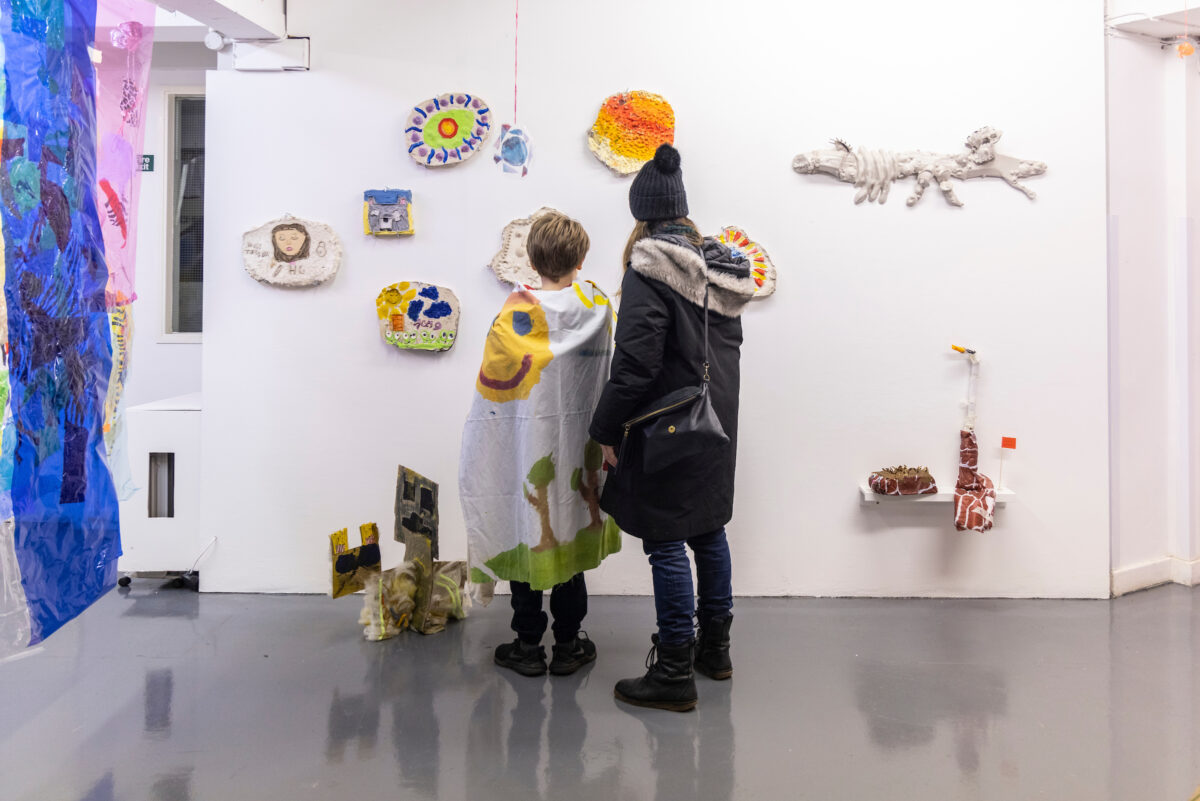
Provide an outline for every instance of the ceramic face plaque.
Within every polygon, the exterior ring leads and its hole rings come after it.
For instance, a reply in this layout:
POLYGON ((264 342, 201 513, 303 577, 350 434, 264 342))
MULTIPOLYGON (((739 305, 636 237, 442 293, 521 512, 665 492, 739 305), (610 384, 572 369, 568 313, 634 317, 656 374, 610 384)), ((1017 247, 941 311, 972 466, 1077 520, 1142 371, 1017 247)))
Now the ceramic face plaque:
POLYGON ((254 279, 269 285, 292 287, 316 286, 329 280, 340 270, 342 258, 342 246, 335 232, 327 225, 286 215, 248 232, 243 237, 243 257, 245 269, 254 279))

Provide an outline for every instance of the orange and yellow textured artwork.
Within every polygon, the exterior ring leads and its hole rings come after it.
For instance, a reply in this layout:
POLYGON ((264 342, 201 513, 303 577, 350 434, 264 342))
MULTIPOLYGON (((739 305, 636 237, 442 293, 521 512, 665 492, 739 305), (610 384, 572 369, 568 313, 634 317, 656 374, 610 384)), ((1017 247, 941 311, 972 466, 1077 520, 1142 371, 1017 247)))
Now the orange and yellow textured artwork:
POLYGON ((658 146, 664 143, 674 144, 675 119, 672 107, 662 96, 641 90, 615 94, 606 99, 588 135, 588 146, 598 159, 620 175, 634 174, 648 161, 652 159, 658 146))

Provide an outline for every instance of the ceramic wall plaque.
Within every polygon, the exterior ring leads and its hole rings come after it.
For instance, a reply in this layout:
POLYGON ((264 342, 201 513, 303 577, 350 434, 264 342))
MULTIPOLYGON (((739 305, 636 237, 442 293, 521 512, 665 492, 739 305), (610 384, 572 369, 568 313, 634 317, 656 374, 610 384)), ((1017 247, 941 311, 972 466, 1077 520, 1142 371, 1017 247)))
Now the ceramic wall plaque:
POLYGON ((751 239, 745 231, 736 226, 727 226, 714 238, 727 245, 735 256, 740 256, 748 261, 757 288, 754 299, 760 300, 773 294, 776 287, 776 269, 765 249, 761 244, 751 239))
POLYGON ((387 343, 406 350, 444 351, 450 349, 455 341, 460 313, 459 301, 453 291, 447 288, 419 282, 401 282, 384 288, 379 294, 376 301, 381 335, 387 343))
POLYGON ((490 135, 492 126, 490 110, 487 103, 476 95, 458 92, 440 95, 417 104, 409 115, 404 133, 407 152, 417 163, 427 167, 440 167, 460 163, 476 154, 490 135))
POLYGON ((506 225, 501 235, 502 241, 500 250, 495 254, 489 266, 499 279, 505 283, 537 289, 541 288, 541 279, 530 263, 527 248, 527 239, 534 219, 557 210, 547 207, 542 207, 528 217, 515 219, 506 225))
POLYGON ((363 222, 365 234, 376 236, 405 236, 414 234, 412 211, 412 193, 408 190, 389 190, 368 190, 364 192, 363 222))
POLYGON ((342 259, 342 245, 336 233, 326 224, 285 215, 244 234, 242 250, 245 268, 252 277, 265 284, 287 287, 307 287, 321 284, 333 278, 340 268, 342 259))

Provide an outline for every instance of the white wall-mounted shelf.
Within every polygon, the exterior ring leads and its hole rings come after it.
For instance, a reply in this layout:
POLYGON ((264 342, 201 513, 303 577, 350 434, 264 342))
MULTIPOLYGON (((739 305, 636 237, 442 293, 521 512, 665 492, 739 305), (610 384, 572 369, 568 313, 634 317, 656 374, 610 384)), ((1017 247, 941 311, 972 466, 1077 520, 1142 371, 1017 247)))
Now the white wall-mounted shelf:
MULTIPOLYGON (((862 504, 924 504, 928 503, 939 504, 953 504, 955 494, 953 490, 947 491, 940 491, 936 494, 899 496, 887 495, 881 495, 872 491, 867 484, 860 485, 861 500, 862 504)), ((1000 488, 996 490, 997 500, 997 506, 1003 505, 1016 497, 1015 492, 1007 488, 1000 488)))

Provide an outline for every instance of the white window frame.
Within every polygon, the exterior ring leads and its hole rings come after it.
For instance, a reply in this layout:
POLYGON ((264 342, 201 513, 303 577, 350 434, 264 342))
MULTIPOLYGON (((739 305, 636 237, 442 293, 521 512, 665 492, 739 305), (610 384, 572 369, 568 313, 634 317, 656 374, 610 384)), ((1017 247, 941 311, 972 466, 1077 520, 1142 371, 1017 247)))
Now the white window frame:
POLYGON ((173 163, 176 125, 174 110, 176 97, 206 97, 205 86, 163 86, 164 139, 162 148, 163 158, 163 168, 166 172, 164 194, 165 213, 164 217, 165 237, 165 268, 163 272, 163 297, 164 303, 158 342, 162 344, 200 344, 203 340, 203 332, 176 332, 171 330, 174 304, 175 237, 176 176, 173 163))

